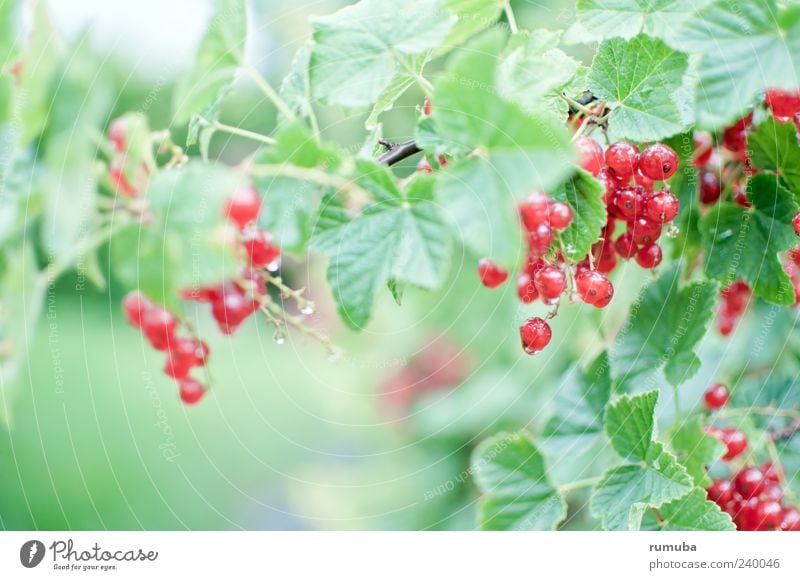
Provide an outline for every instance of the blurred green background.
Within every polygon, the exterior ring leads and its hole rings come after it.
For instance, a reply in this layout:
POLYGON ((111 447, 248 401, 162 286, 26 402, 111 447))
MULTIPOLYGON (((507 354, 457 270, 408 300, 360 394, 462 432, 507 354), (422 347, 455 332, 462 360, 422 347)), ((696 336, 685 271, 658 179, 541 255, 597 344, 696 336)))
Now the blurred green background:
MULTIPOLYGON (((0 390, 9 426, 0 428, 0 529, 473 529, 475 493, 467 476, 469 451, 483 432, 544 423, 548 403, 569 363, 590 361, 622 322, 627 305, 648 276, 634 267, 622 267, 614 279, 620 297, 604 312, 565 304, 554 324, 554 344, 537 358, 526 357, 518 346, 517 325, 537 307, 519 307, 512 283, 493 293, 479 286, 472 262, 455 253, 450 282, 437 294, 409 291, 401 308, 384 292, 368 330, 358 336, 341 328, 329 300, 322 259, 287 260, 285 275, 297 285, 307 285, 319 307, 311 322, 331 335, 345 354, 333 363, 319 345, 297 334, 277 346, 269 326, 252 319, 233 337, 221 337, 205 310, 185 311, 211 345, 212 390, 203 402, 192 409, 180 404, 174 383, 161 374, 162 360, 122 318, 119 303, 125 289, 113 285, 100 292, 68 275, 49 290, 33 344, 16 383, 0 390), (443 380, 460 386, 426 389, 441 367, 456 369, 443 380)), ((169 127, 170 88, 189 65, 211 7, 190 0, 119 2, 54 0, 48 3, 66 40, 87 31, 96 57, 116 94, 113 111, 145 110, 154 128, 169 127)), ((252 3, 251 61, 276 85, 309 32, 308 16, 331 12, 345 2, 260 0, 252 3)), ((272 128, 275 113, 251 86, 241 83, 223 111, 222 122, 268 133, 272 128)), ((562 28, 570 18, 572 2, 521 2, 514 3, 518 18, 525 27, 562 28)), ((320 119, 325 138, 347 146, 362 143, 364 116, 326 109, 320 119)), ((423 95, 412 90, 398 107, 384 116, 384 135, 395 142, 407 137, 423 95)), ((704 370, 683 390, 692 401, 735 348, 729 344, 724 352, 713 340, 705 342, 704 370)), ((212 153, 232 162, 249 153, 251 143, 217 134, 212 153)), ((556 478, 594 475, 588 456, 555 462, 556 478)), ((101 252, 101 269, 109 268, 101 252)), ((182 128, 173 128, 180 143, 182 128)))

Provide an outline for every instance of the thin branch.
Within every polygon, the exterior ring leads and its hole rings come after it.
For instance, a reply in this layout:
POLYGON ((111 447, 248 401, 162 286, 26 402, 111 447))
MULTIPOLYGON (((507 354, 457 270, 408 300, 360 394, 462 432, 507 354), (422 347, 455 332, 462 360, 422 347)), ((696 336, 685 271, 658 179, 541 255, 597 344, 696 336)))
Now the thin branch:
POLYGON ((293 112, 275 90, 263 76, 260 72, 251 66, 244 66, 243 69, 265 95, 286 118, 293 119, 297 116, 293 112))
POLYGON ((378 162, 390 166, 400 162, 401 161, 422 151, 413 139, 401 144, 396 145, 378 158, 378 162))
POLYGON ((503 9, 505 13, 512 34, 517 34, 519 30, 515 16, 512 8, 510 4, 510 0, 503 0, 503 9))
POLYGON ((208 121, 207 119, 203 119, 204 123, 216 130, 238 136, 265 144, 269 145, 273 145, 277 142, 274 138, 252 131, 229 125, 216 121, 208 121))

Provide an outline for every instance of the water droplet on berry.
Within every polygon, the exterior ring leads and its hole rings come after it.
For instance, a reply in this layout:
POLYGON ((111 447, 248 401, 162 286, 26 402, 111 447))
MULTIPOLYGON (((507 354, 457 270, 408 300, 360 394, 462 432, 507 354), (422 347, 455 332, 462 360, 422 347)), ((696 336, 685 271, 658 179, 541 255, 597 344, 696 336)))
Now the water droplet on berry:
POLYGON ((668 227, 667 226, 666 235, 670 238, 676 238, 680 233, 680 229, 677 224, 673 223, 670 223, 668 227))
POLYGON ((273 340, 274 340, 276 344, 281 345, 285 343, 286 339, 286 335, 282 330, 278 329, 279 330, 276 330, 273 336, 273 340))

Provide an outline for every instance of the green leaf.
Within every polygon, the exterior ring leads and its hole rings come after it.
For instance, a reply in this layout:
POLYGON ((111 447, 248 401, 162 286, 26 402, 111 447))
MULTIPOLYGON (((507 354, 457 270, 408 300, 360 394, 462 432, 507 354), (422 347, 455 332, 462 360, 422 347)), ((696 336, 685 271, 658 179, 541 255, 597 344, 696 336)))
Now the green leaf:
POLYGON ((647 507, 658 508, 663 504, 686 495, 694 487, 692 478, 670 453, 665 450, 661 444, 653 439, 655 424, 655 410, 658 399, 658 391, 654 390, 634 396, 623 395, 608 405, 605 417, 605 428, 615 450, 623 457, 636 463, 610 469, 596 486, 591 501, 591 512, 600 519, 604 528, 612 530, 639 529, 644 511, 647 507))
POLYGON ((500 1, 492 0, 444 0, 445 7, 458 18, 452 29, 443 42, 441 48, 437 51, 438 55, 461 45, 480 31, 493 25, 502 14, 502 5, 500 1))
POLYGON ((454 25, 455 19, 444 7, 442 0, 399 0, 390 4, 382 0, 362 0, 356 4, 346 7, 331 15, 312 19, 314 48, 310 64, 310 75, 312 94, 323 102, 351 107, 361 107, 373 104, 400 70, 409 70, 412 59, 439 46, 454 25))
POLYGON ((5 167, 0 166, 0 246, 7 244, 12 240, 24 236, 27 232, 27 228, 40 216, 42 209, 42 202, 39 188, 32 188, 31 184, 37 181, 38 175, 32 150, 26 149, 21 151, 13 149, 16 143, 13 138, 6 150, 11 151, 5 167))
POLYGON ((654 37, 665 39, 673 37, 693 14, 711 0, 578 0, 577 4, 578 30, 570 31, 576 41, 585 42, 615 37, 631 38, 641 33, 654 37))
POLYGON ((570 437, 586 435, 594 437, 601 434, 605 428, 603 423, 605 407, 609 400, 612 390, 608 353, 604 350, 583 372, 576 367, 569 370, 562 382, 563 387, 558 390, 553 405, 553 415, 547 423, 542 433, 544 437, 570 437))
POLYGON ((207 31, 200 44, 193 67, 177 86, 173 98, 174 123, 179 124, 187 123, 192 117, 205 109, 228 91, 234 79, 237 69, 244 64, 244 52, 247 35, 247 18, 245 0, 215 0, 214 14, 207 31))
POLYGON ((484 494, 479 507, 480 528, 486 530, 552 530, 566 517, 567 511, 566 503, 557 490, 548 479, 543 457, 527 434, 519 432, 514 434, 503 433, 482 442, 474 452, 471 463, 471 470, 479 488, 484 494))
POLYGON ((663 139, 687 129, 680 103, 676 98, 676 93, 682 85, 688 64, 687 56, 671 48, 662 41, 642 35, 629 40, 615 39, 604 41, 600 46, 592 64, 588 77, 589 88, 597 96, 607 101, 612 110, 609 120, 609 140, 630 139, 636 141, 651 141, 663 139))
POLYGON ((583 91, 586 87, 586 69, 580 63, 557 48, 560 37, 559 33, 541 29, 528 33, 521 33, 513 38, 518 45, 501 62, 498 69, 498 86, 504 97, 517 103, 527 111, 549 111, 562 122, 566 121, 569 106, 560 94, 564 93, 571 94, 583 91))
POLYGON ((797 80, 800 76, 800 18, 784 18, 788 11, 780 13, 775 0, 753 0, 746 2, 734 0, 718 0, 688 20, 674 41, 676 47, 701 54, 696 106, 698 122, 707 128, 718 128, 740 117, 760 92, 770 87, 797 89, 797 80))
MULTIPOLYGON (((311 94, 309 74, 309 65, 312 52, 312 43, 308 40, 298 51, 291 65, 290 70, 280 86, 279 95, 292 113, 296 116, 307 120, 314 115, 311 99, 311 94)), ((281 122, 290 121, 281 116, 281 122)))
POLYGON ((676 427, 671 438, 671 446, 677 456, 679 461, 693 478, 697 486, 708 487, 712 482, 707 472, 707 467, 722 456, 725 451, 725 446, 716 438, 706 433, 703 428, 702 418, 698 415, 684 421, 676 427))
MULTIPOLYGON (((254 183, 263 196, 262 209, 259 218, 260 226, 270 231, 283 248, 299 254, 305 250, 312 233, 314 216, 324 189, 313 182, 284 177, 254 177, 254 183)), ((254 162, 279 165, 288 164, 303 168, 315 168, 331 171, 339 164, 338 155, 330 149, 319 145, 309 132, 304 122, 299 119, 280 128, 275 136, 276 144, 263 150, 254 157, 254 162)))
POLYGON ((749 209, 733 203, 720 203, 702 218, 700 225, 705 251, 705 270, 708 275, 719 280, 725 286, 739 279, 743 279, 750 285, 755 295, 775 304, 790 305, 796 301, 790 278, 783 269, 778 254, 791 248, 797 244, 797 237, 792 226, 792 219, 798 211, 798 205, 791 193, 781 185, 774 174, 761 173, 751 179, 748 189, 748 197, 754 208, 749 209))
POLYGON ((151 222, 123 230, 109 243, 116 276, 128 287, 140 289, 155 301, 174 307, 177 303, 178 289, 193 289, 219 283, 236 271, 236 261, 231 251, 232 242, 222 218, 227 201, 236 188, 242 186, 244 178, 227 166, 191 162, 182 169, 175 169, 156 174, 147 193, 153 217, 151 222))
POLYGON ((706 331, 707 325, 713 316, 718 285, 710 281, 698 281, 679 287, 681 270, 679 262, 666 269, 658 279, 643 290, 633 308, 611 354, 613 376, 627 389, 656 378, 654 373, 663 368, 664 374, 670 384, 677 386, 694 375, 702 363, 694 351, 706 331))
POLYGON ((565 256, 574 263, 583 259, 589 252, 593 243, 597 241, 603 228, 607 221, 606 208, 602 198, 603 192, 603 186, 587 172, 579 169, 573 177, 558 188, 550 191, 550 195, 553 199, 568 203, 573 210, 573 219, 568 228, 559 234, 562 243, 565 256))
POLYGON ((410 61, 409 66, 410 71, 404 71, 398 72, 381 93, 378 98, 369 116, 365 122, 365 126, 367 130, 372 130, 376 128, 378 124, 378 118, 382 113, 390 110, 398 99, 415 83, 417 78, 422 75, 422 71, 427 60, 426 55, 421 55, 410 61))
POLYGON ((754 130, 749 133, 747 141, 752 162, 755 167, 778 172, 785 183, 794 195, 796 200, 800 198, 800 146, 798 145, 797 132, 793 123, 780 124, 771 116, 754 130))
POLYGON ((16 57, 19 51, 17 30, 18 32, 19 28, 20 8, 23 3, 19 0, 4 0, 0 5, 0 69, 5 69, 16 57))
POLYGON ((662 141, 675 150, 679 158, 678 170, 668 181, 669 188, 678 198, 680 202, 680 212, 676 222, 680 232, 672 246, 671 256, 675 259, 681 258, 687 269, 691 267, 700 255, 703 249, 701 237, 698 225, 700 217, 698 206, 698 173, 693 162, 695 147, 693 133, 690 131, 662 141))
POLYGON ((707 499, 705 492, 701 489, 695 489, 688 494, 661 506, 659 513, 663 521, 660 529, 667 531, 733 531, 735 527, 729 515, 721 511, 717 504, 707 499))
POLYGON ((432 196, 433 178, 427 175, 417 175, 410 183, 404 193, 399 190, 389 169, 372 161, 357 160, 357 183, 375 197, 376 202, 355 219, 351 219, 339 201, 330 195, 324 200, 311 247, 326 253, 330 258, 327 275, 340 316, 347 325, 354 329, 362 329, 369 319, 376 292, 391 281, 427 289, 436 289, 447 275, 450 250, 450 236, 432 196))

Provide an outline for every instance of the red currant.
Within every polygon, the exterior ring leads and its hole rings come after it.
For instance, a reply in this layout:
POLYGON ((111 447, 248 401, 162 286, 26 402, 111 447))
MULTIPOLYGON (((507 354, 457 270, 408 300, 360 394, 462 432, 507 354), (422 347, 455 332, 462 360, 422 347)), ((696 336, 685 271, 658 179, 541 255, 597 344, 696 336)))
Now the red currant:
POLYGON ((205 393, 205 387, 197 380, 190 378, 186 378, 179 381, 179 391, 180 397, 185 404, 190 405, 196 404, 198 402, 202 399, 205 393))
POLYGON ((628 231, 631 235, 635 243, 640 246, 651 244, 657 241, 660 236, 662 231, 662 227, 660 223, 651 221, 645 217, 641 217, 628 222, 628 231))
POLYGON ((532 253, 540 256, 546 254, 552 244, 552 229, 548 223, 542 223, 532 230, 529 231, 528 240, 529 247, 532 253))
POLYGON ((721 431, 721 441, 725 444, 727 449, 725 454, 722 459, 725 461, 730 461, 742 453, 747 448, 747 437, 740 431, 733 428, 726 428, 721 431))
POLYGON ((221 289, 219 297, 212 304, 212 315, 217 323, 222 333, 227 334, 232 334, 241 324, 245 319, 258 309, 258 302, 247 296, 244 290, 236 284, 230 283, 226 283, 221 289))
POLYGON ((580 273, 576 276, 576 289, 583 301, 598 308, 603 308, 608 305, 613 297, 613 286, 605 275, 597 271, 588 270, 580 273))
POLYGON ((662 181, 668 179, 677 171, 678 165, 678 157, 675 151, 670 147, 661 143, 656 143, 645 148, 640 157, 639 164, 639 170, 643 176, 656 181, 662 181))
POLYGON ((727 479, 719 479, 714 481, 707 491, 708 498, 721 506, 723 506, 732 500, 734 491, 732 482, 727 479))
POLYGON ((604 157, 602 148, 597 141, 590 137, 583 135, 577 139, 576 144, 579 150, 580 156, 580 166, 585 170, 593 175, 597 175, 600 171, 604 164, 604 157))
POLYGON ((647 198, 645 205, 644 212, 648 219, 655 222, 662 223, 667 223, 673 221, 678 214, 680 207, 680 202, 669 190, 662 190, 647 198))
POLYGON ((800 212, 793 217, 792 224, 795 231, 798 236, 800 236, 800 212))
POLYGON ((638 251, 637 245, 633 238, 632 234, 629 232, 625 232, 619 236, 615 243, 615 248, 618 255, 624 259, 629 259, 637 255, 638 251))
POLYGON ((609 240, 608 242, 598 241, 592 247, 592 253, 594 257, 596 270, 604 274, 608 274, 614 270, 617 264, 617 259, 614 245, 609 240))
POLYGON ((735 476, 734 481, 736 489, 743 498, 750 498, 757 497, 764 489, 766 485, 766 481, 762 472, 758 467, 748 467, 743 469, 735 476))
POLYGON ((424 100, 423 107, 423 116, 427 116, 431 115, 432 111, 432 102, 430 98, 426 96, 424 100))
POLYGON ((517 290, 519 298, 523 303, 528 304, 534 302, 538 297, 538 292, 530 274, 526 272, 522 272, 518 275, 517 282, 517 290))
POLYGON ((621 180, 625 181, 629 180, 638 169, 639 153, 638 149, 633 145, 627 142, 621 141, 611 145, 606 149, 605 156, 605 163, 621 180))
POLYGON ((660 246, 655 243, 650 243, 639 249, 636 256, 636 260, 639 265, 640 266, 645 269, 652 269, 657 267, 662 261, 662 251, 660 246))
POLYGON ((528 231, 533 231, 538 227, 547 221, 550 207, 550 198, 543 193, 539 192, 534 192, 524 201, 520 204, 519 209, 523 224, 528 231))
POLYGON ((277 269, 277 262, 281 253, 279 247, 273 243, 272 236, 265 232, 254 227, 249 227, 244 230, 242 238, 243 245, 248 256, 251 264, 256 267, 262 267, 266 266, 271 270, 277 269))
POLYGON ((129 323, 135 327, 141 328, 143 323, 143 317, 145 313, 154 307, 153 303, 143 294, 138 291, 132 291, 125 295, 122 303, 124 313, 129 323))
POLYGON ((644 189, 639 186, 622 188, 617 191, 614 203, 621 215, 627 218, 634 218, 642 215, 644 205, 645 205, 644 189))
POLYGON ((552 202, 549 207, 549 219, 551 228, 560 231, 564 230, 571 224, 573 217, 573 213, 571 208, 568 204, 561 202, 552 202))
POLYGON ((545 303, 551 304, 555 303, 566 288, 566 277, 563 271, 555 266, 547 266, 537 271, 534 277, 534 282, 537 290, 545 303))
POLYGON ((791 118, 800 111, 800 91, 791 91, 774 88, 766 91, 766 101, 773 114, 777 118, 791 118))
POLYGON ((781 524, 783 513, 783 509, 781 505, 778 501, 771 500, 760 502, 757 509, 757 515, 758 529, 766 529, 768 530, 778 528, 781 524))
POLYGON ((108 130, 108 137, 116 151, 123 152, 126 148, 127 130, 125 122, 122 118, 115 118, 110 124, 108 130))
POLYGON ((800 531, 800 512, 794 508, 785 508, 782 514, 782 519, 780 525, 781 530, 788 531, 800 531))
POLYGON ((226 217, 235 224, 240 230, 245 228, 246 225, 254 221, 258 217, 261 207, 261 199, 258 193, 252 185, 248 185, 239 188, 232 194, 227 204, 225 211, 226 217))
POLYGON ((508 271, 501 267, 491 260, 487 258, 483 258, 478 263, 478 274, 481 281, 485 287, 493 289, 504 283, 508 277, 508 271))
POLYGON ((705 403, 708 409, 714 410, 719 409, 727 403, 729 396, 728 388, 723 383, 716 383, 712 385, 705 391, 704 396, 705 403))
POLYGON ((703 168, 707 166, 713 154, 713 141, 710 135, 706 133, 694 132, 695 152, 693 162, 696 168, 703 168))
POLYGON ((597 176, 598 181, 600 181, 604 188, 603 199, 607 204, 611 202, 609 201, 616 192, 621 186, 621 184, 612 170, 608 167, 604 167, 600 171, 597 176))
POLYGON ((158 350, 166 350, 171 341, 175 341, 174 333, 177 325, 177 320, 170 312, 154 305, 153 307, 145 311, 141 320, 142 324, 141 328, 145 336, 153 347, 158 350))
POLYGON ((416 171, 422 173, 433 174, 433 169, 428 160, 424 155, 419 161, 416 168, 416 171))
POLYGON ((542 351, 549 343, 552 337, 552 332, 548 323, 541 318, 534 317, 525 321, 520 328, 520 334, 523 350, 530 355, 534 355, 542 351))

